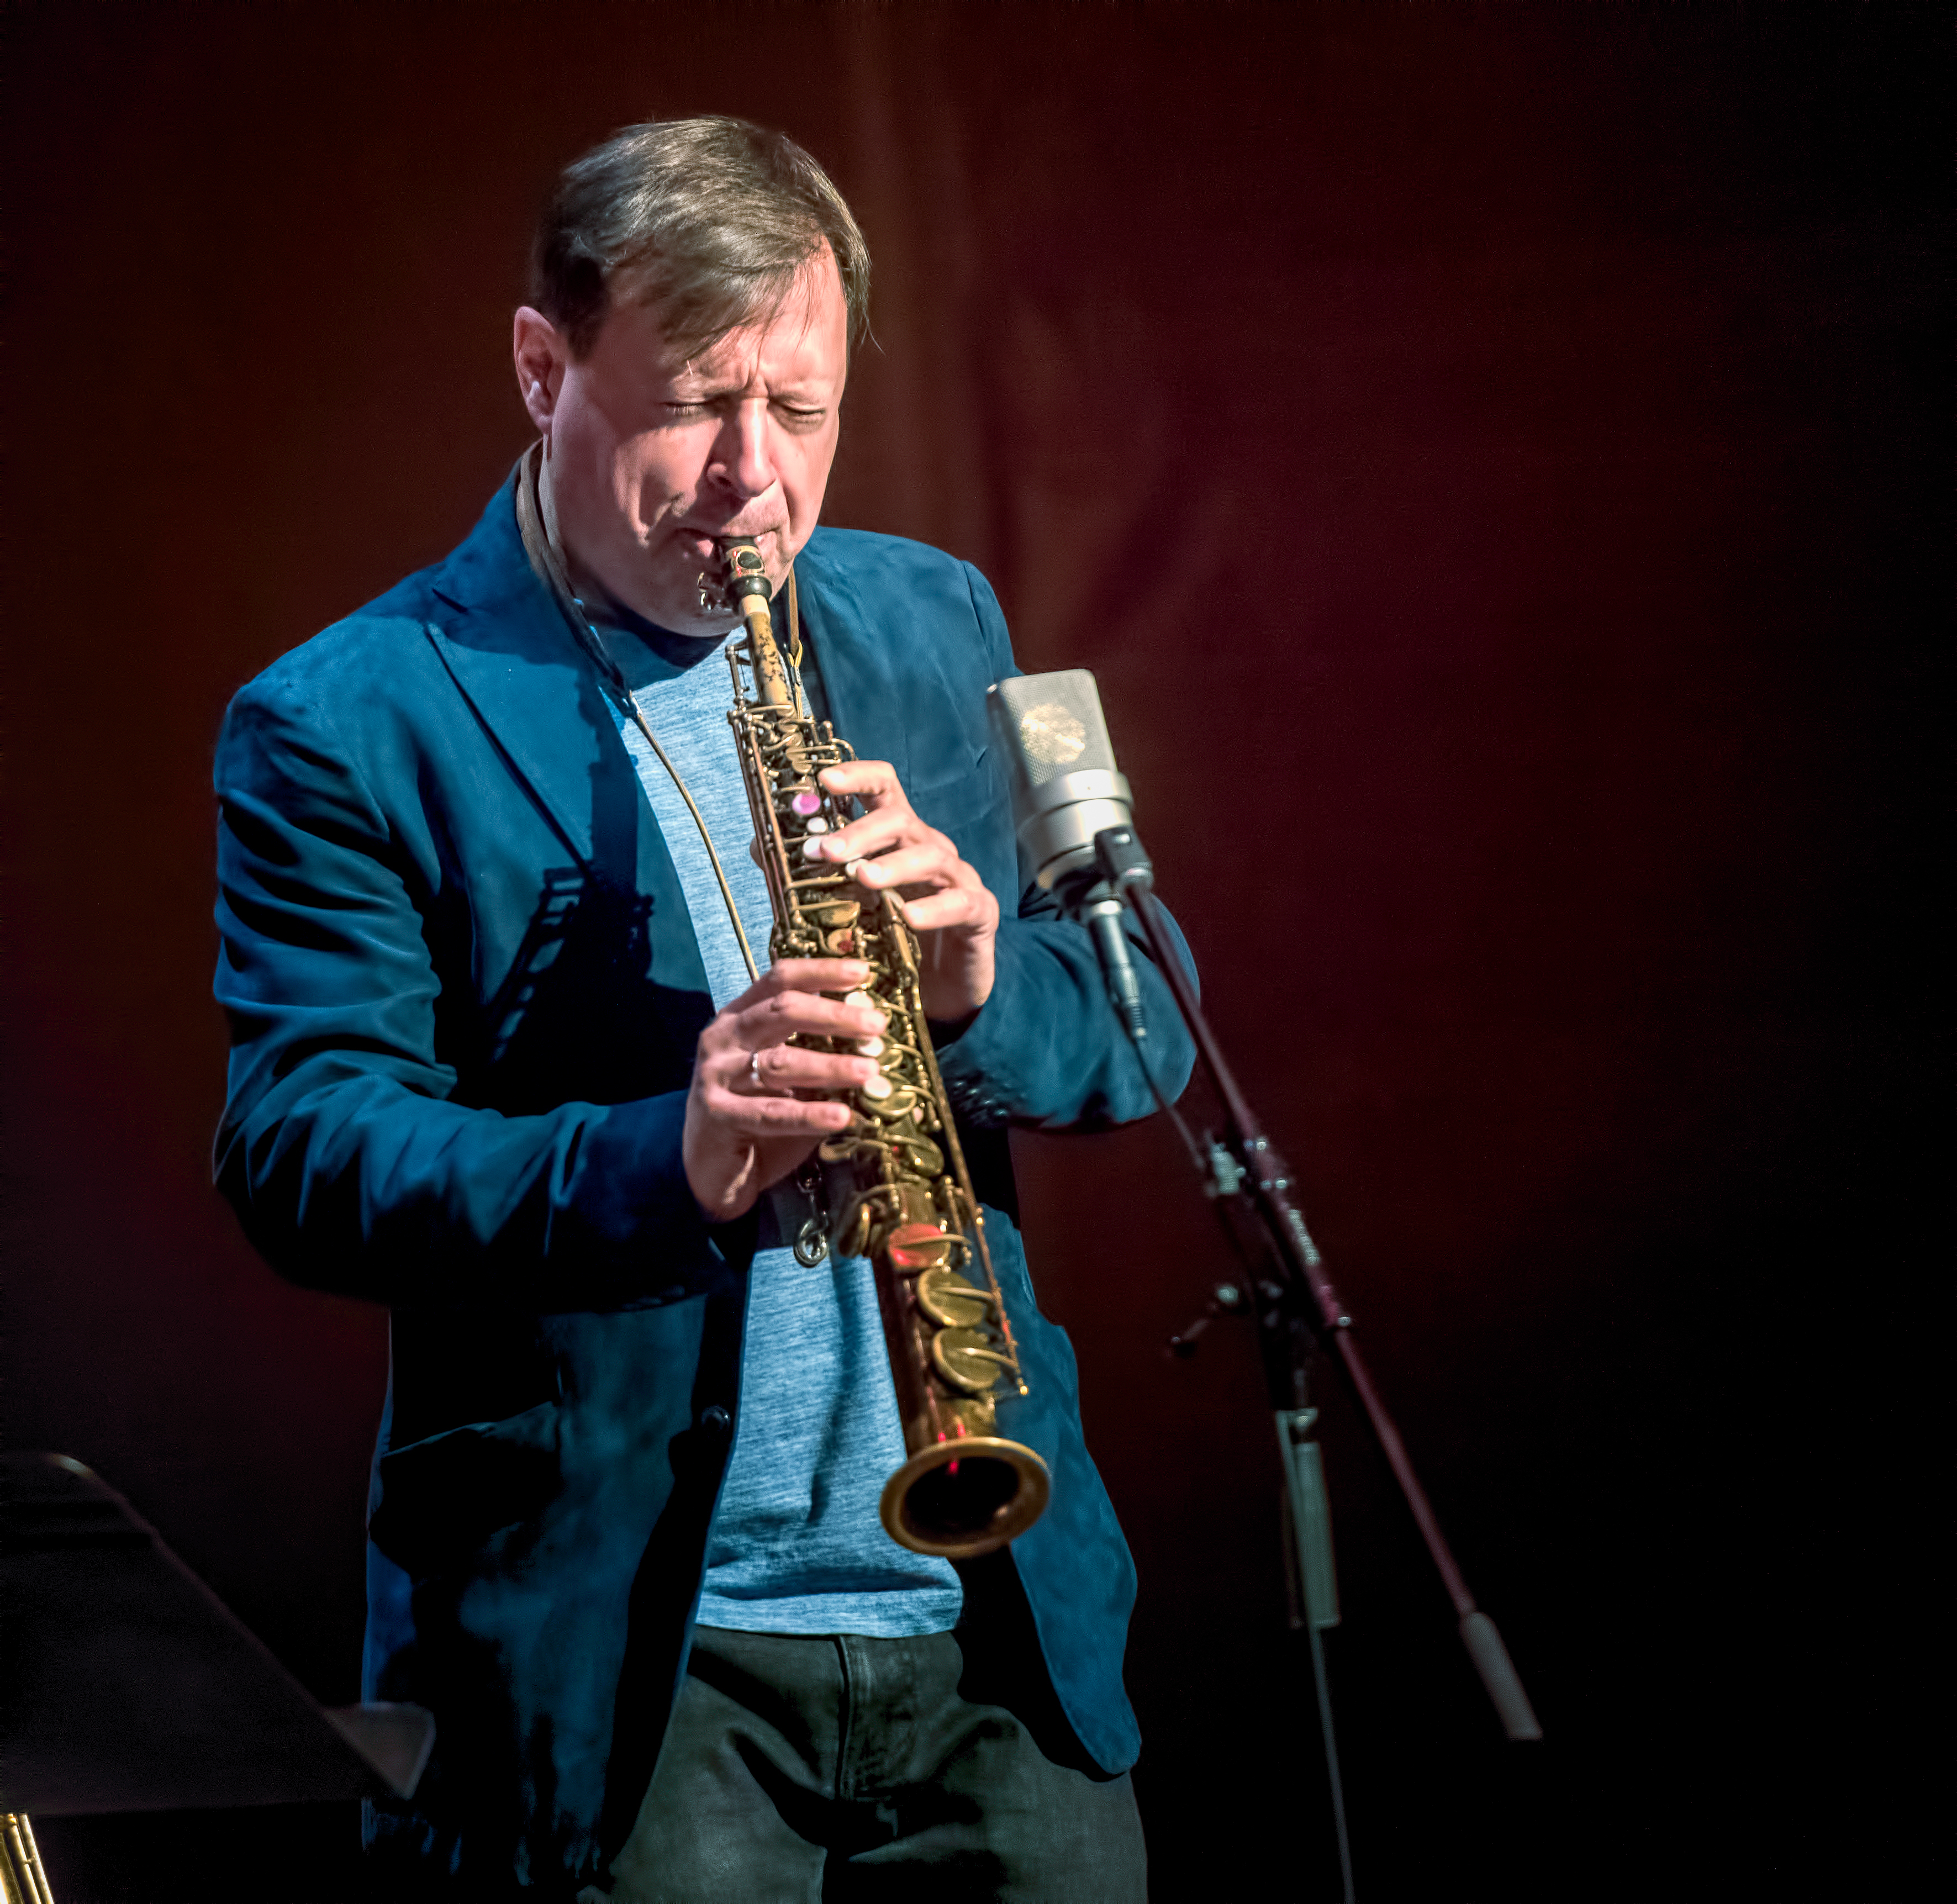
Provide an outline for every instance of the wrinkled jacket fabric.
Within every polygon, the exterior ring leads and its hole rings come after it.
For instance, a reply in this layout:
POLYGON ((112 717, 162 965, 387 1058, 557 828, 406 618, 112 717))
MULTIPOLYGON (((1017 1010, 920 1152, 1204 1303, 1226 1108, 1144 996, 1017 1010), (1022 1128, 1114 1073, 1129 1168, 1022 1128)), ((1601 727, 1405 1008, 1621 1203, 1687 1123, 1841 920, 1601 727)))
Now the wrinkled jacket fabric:
MULTIPOLYGON (((592 669, 524 556, 508 484, 454 554, 285 656, 236 696, 219 740, 220 957, 215 986, 234 1039, 216 1175, 258 1248, 288 1277, 391 1306, 391 1373, 371 1495, 365 1698, 419 1702, 438 1715, 435 1754, 413 1804, 374 1814, 378 1852, 471 1883, 562 1891, 601 1877, 643 1793, 684 1657, 713 1506, 738 1414, 741 1318, 752 1227, 705 1223, 684 1179, 679 1140, 693 1052, 712 1010, 684 894, 592 669)), ((942 1055, 1031 1392, 1001 1403, 1001 1431, 1033 1445, 1052 1467, 1052 1505, 1010 1553, 1054 1692, 1086 1754, 1110 1773, 1132 1763, 1140 1743, 1120 1675, 1133 1568, 1081 1434, 1070 1345, 1037 1311, 1018 1236, 1004 1126, 1087 1127, 1146 1114, 1147 1087, 1108 1009, 1090 941, 1033 888, 1001 924, 992 996, 942 1055)), ((975 569, 921 544, 821 529, 797 561, 803 624, 829 713, 863 756, 890 761, 915 805, 1000 895, 1021 891, 1006 783, 986 730, 985 688, 1016 669, 996 599, 975 569)), ((1142 957, 1159 1064, 1171 1090, 1189 1068, 1165 986, 1142 957)), ((967 1608, 1003 1577, 968 1569, 967 1608)))

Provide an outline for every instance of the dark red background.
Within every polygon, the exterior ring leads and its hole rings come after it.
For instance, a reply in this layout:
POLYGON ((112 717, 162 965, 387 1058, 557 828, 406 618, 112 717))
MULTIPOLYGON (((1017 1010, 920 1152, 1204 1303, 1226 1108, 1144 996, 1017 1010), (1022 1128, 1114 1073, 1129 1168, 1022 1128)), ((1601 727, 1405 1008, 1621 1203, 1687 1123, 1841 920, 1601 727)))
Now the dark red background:
MULTIPOLYGON (((530 220, 557 166, 615 126, 648 113, 734 109, 789 128, 832 167, 876 258, 879 340, 857 365, 830 520, 916 535, 977 561, 992 577, 1028 669, 1087 665, 1097 675, 1164 888, 1189 931, 1244 1083, 1300 1166, 1307 1207, 1484 1604, 1501 1621, 1548 1734, 1540 1749, 1506 1748, 1458 1654, 1444 1603, 1350 1409, 1335 1392, 1327 1428, 1347 1624, 1330 1639, 1362 1894, 1374 1899, 1912 1894, 1899 1715, 1913 1706, 1910 1511, 1896 1498, 1911 1374, 1892 1358, 1925 1333, 1948 1242, 1928 1224, 1926 1096, 1942 1051, 1927 726, 1947 621, 1949 17, 1945 7, 12 5, 8 1432, 97 1465, 324 1700, 355 1697, 365 1466, 385 1368, 379 1312, 283 1286, 258 1264, 207 1184, 223 1030, 210 1003, 210 740, 227 696, 274 656, 465 533, 526 437, 507 361, 530 220)), ((1187 1367, 1162 1360, 1219 1259, 1201 1200, 1165 1133, 1026 1144, 1023 1174, 1036 1280, 1080 1351, 1090 1436, 1142 1567, 1130 1659, 1148 1747, 1139 1775, 1162 1897, 1333 1895, 1308 1682, 1282 1625, 1276 1466, 1247 1342, 1214 1337, 1187 1367)), ((286 1820, 306 1883, 334 1884, 345 1821, 286 1820)))

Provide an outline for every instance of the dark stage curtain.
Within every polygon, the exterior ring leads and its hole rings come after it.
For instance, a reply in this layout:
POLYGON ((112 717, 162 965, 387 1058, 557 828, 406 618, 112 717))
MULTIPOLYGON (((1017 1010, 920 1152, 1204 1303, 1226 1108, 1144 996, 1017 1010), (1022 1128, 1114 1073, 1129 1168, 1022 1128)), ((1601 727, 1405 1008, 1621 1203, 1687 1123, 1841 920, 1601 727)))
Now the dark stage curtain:
MULTIPOLYGON (((9 7, 8 1401, 9 1438, 94 1463, 323 1699, 356 1697, 365 1469, 385 1366, 382 1315, 277 1283, 207 1188, 223 1037, 209 999, 212 735, 229 693, 275 656, 457 541, 526 438, 507 358, 530 220, 558 165, 637 117, 730 109, 787 128, 833 169, 871 243, 877 342, 858 362, 827 518, 941 543, 992 577, 1028 669, 1090 666, 1221 1033, 1279 1140, 1472 1582, 1502 1624, 1549 1735, 1539 1751, 1503 1747, 1390 1485, 1328 1373, 1326 1441, 1347 1624, 1330 1638, 1362 1897, 1499 1899, 1914 1895, 1910 1776, 1892 1741, 1911 1667, 1915 1517, 1895 1490, 1931 1292, 1927 1098, 1941 1067, 1928 724, 1947 624, 1949 11, 1943 6, 153 5, 9 7)), ((1171 1134, 1154 1127, 1020 1147, 1035 1282, 1080 1349, 1088 1426, 1143 1571, 1130 1669, 1158 1896, 1333 1894, 1308 1676, 1283 1626, 1274 1447, 1248 1343, 1219 1329, 1190 1365, 1160 1358, 1222 1260, 1171 1134)))

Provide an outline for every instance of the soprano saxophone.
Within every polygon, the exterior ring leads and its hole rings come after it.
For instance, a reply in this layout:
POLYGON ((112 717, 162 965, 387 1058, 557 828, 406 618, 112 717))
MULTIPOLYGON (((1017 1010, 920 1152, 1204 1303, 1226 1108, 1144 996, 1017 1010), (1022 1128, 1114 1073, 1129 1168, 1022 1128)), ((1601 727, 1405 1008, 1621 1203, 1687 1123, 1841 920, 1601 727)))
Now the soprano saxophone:
MULTIPOLYGON (((827 722, 817 723, 773 637, 763 561, 751 539, 722 543, 726 595, 741 615, 747 635, 728 647, 735 704, 729 714, 773 911, 770 957, 853 957, 869 964, 870 978, 847 1001, 873 1006, 886 1017, 876 1077, 846 1093, 854 1122, 819 1147, 817 1195, 827 1246, 840 1256, 867 1256, 871 1263, 908 1457, 884 1485, 879 1506, 883 1526, 900 1545, 922 1554, 964 1558, 989 1551, 1021 1534, 1044 1510, 1051 1486, 1047 1465, 1034 1450, 997 1434, 996 1393, 1003 1382, 1026 1393, 1009 1320, 925 1021, 919 985, 918 943, 899 897, 858 888, 844 868, 815 857, 817 840, 848 821, 844 805, 820 785, 821 770, 855 757, 827 722)), ((803 1037, 795 1042, 820 1050, 855 1052, 852 1041, 803 1037)))

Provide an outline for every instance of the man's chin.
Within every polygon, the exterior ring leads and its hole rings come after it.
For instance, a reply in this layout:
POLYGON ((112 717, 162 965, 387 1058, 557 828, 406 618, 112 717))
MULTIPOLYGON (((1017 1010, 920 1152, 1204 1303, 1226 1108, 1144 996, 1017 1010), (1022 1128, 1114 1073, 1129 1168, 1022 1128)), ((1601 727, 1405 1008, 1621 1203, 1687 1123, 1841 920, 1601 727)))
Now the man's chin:
POLYGON ((693 554, 683 540, 669 549, 667 558, 618 579, 621 586, 605 590, 612 603, 672 633, 696 637, 723 634, 738 622, 738 615, 724 606, 702 606, 703 587, 710 593, 719 584, 722 568, 716 551, 703 559, 693 554))
POLYGON ((640 612, 657 626, 675 634, 697 639, 723 635, 739 624, 740 616, 732 608, 719 606, 701 609, 696 591, 684 606, 672 605, 657 612, 640 612))

